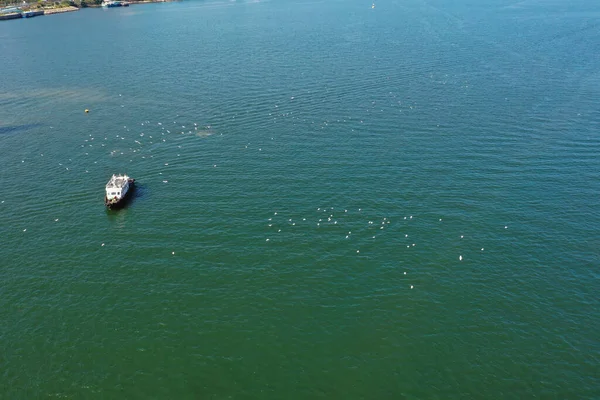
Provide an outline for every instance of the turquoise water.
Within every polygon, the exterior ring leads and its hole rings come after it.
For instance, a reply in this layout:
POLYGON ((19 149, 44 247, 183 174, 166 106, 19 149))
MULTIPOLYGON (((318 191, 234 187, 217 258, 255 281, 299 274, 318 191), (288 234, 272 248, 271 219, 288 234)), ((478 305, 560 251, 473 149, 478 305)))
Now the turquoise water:
POLYGON ((0 398, 167 398, 365 398, 369 399, 524 398, 600 398, 599 358, 600 129, 600 5, 582 1, 396 1, 309 1, 197 1, 132 6, 124 9, 97 9, 0 23, 0 239, 0 398), (104 185, 112 173, 125 172, 137 179, 136 194, 126 209, 108 212, 103 205, 104 185))

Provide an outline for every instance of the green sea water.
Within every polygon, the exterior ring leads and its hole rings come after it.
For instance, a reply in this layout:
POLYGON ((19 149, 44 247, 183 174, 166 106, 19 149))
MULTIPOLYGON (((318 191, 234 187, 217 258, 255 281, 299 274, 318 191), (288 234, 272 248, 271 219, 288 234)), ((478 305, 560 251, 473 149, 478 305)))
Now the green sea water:
POLYGON ((600 4, 587 1, 426 0, 380 1, 273 0, 269 1, 190 1, 82 11, 0 23, 0 399, 314 399, 585 399, 600 399, 600 206, 600 4), (136 192, 125 210, 109 211, 103 205, 104 186, 114 172, 136 177, 136 192))

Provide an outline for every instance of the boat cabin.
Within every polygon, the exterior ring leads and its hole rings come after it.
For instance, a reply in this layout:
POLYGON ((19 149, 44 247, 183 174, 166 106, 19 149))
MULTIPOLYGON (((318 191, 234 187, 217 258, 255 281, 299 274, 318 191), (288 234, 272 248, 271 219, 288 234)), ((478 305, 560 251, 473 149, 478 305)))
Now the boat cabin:
POLYGON ((106 198, 110 200, 111 199, 119 199, 125 196, 129 188, 129 183, 130 181, 128 175, 113 175, 109 181, 106 186, 106 198))

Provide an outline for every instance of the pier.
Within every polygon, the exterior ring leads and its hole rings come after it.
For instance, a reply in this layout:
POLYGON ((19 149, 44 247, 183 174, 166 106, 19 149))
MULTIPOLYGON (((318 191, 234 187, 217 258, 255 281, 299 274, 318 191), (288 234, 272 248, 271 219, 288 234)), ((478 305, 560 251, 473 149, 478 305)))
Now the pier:
POLYGON ((21 14, 19 13, 7 13, 5 14, 0 14, 0 20, 5 20, 21 18, 21 14))
POLYGON ((70 12, 79 10, 79 8, 73 6, 69 6, 69 7, 56 8, 50 9, 45 9, 44 11, 44 15, 48 15, 60 13, 70 12))

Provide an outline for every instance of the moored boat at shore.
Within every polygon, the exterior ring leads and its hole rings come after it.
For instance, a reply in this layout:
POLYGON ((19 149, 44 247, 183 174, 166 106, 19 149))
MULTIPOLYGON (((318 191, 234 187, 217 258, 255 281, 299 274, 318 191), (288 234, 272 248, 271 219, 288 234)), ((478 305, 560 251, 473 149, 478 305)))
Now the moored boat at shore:
POLYGON ((127 175, 113 175, 106 185, 105 202, 106 207, 111 208, 118 208, 123 206, 133 190, 135 179, 131 178, 127 175))
POLYGON ((29 10, 27 11, 23 11, 21 14, 22 18, 31 18, 37 16, 44 15, 44 11, 42 10, 29 10))
POLYGON ((129 3, 117 0, 112 0, 106 1, 106 0, 102 2, 102 7, 110 8, 117 7, 129 6, 129 3))

